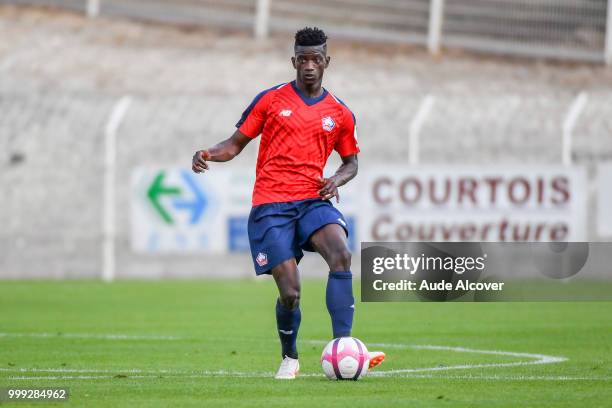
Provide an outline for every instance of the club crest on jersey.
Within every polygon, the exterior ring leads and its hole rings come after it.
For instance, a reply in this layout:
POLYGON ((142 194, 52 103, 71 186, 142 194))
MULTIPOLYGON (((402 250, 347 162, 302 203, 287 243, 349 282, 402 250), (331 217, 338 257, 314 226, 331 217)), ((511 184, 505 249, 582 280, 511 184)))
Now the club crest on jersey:
POLYGON ((256 261, 259 266, 262 267, 268 264, 268 261, 267 256, 265 253, 259 252, 256 258, 256 261))
POLYGON ((327 116, 322 119, 322 127, 325 131, 330 132, 334 129, 335 125, 335 123, 331 116, 327 116))
POLYGON ((289 117, 292 113, 292 111, 288 109, 284 109, 279 112, 279 115, 283 117, 289 117))

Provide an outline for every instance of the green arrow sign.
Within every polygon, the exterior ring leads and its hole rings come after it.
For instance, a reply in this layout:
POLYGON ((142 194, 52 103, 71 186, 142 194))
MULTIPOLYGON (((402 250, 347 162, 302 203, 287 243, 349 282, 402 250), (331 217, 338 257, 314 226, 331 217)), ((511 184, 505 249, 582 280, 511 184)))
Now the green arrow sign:
POLYGON ((169 213, 165 210, 159 201, 160 197, 164 195, 177 195, 181 194, 181 190, 176 187, 164 187, 163 182, 165 175, 165 171, 160 171, 155 178, 153 182, 148 190, 147 195, 153 206, 165 222, 169 224, 173 224, 173 220, 169 213))

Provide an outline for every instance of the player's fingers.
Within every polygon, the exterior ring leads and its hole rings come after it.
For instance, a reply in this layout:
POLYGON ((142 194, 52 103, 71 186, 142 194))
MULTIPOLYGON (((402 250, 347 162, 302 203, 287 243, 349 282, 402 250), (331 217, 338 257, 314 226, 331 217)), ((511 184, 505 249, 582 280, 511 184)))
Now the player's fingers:
POLYGON ((197 165, 193 165, 192 168, 195 172, 199 173, 203 173, 206 169, 205 168, 201 166, 196 164, 197 165))
POLYGON ((320 191, 325 192, 331 192, 333 188, 333 183, 328 179, 326 179, 325 183, 322 187, 320 191))
POLYGON ((339 202, 339 193, 337 188, 336 188, 329 192, 331 197, 336 197, 336 202, 339 202))

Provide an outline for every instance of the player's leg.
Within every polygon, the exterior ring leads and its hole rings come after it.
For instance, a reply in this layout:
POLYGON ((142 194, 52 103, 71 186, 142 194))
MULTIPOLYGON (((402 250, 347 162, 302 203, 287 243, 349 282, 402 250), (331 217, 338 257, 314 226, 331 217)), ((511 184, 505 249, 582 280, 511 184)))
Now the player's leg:
POLYGON ((253 263, 257 275, 272 274, 278 287, 279 293, 275 309, 279 336, 281 343, 283 360, 276 376, 279 379, 294 379, 299 367, 297 356, 296 340, 301 319, 299 306, 300 286, 297 263, 303 254, 296 241, 295 223, 294 219, 296 212, 291 203, 277 204, 255 206, 251 211, 248 223, 248 233, 253 263))
MULTIPOLYGON (((348 246, 345 230, 339 224, 327 224, 313 234, 310 241, 312 246, 326 261, 330 269, 326 293, 326 299, 327 307, 331 317, 334 338, 342 337, 351 335, 354 310, 354 299, 352 290, 351 255, 348 246)), ((368 356, 370 369, 382 363, 386 357, 383 351, 370 351, 368 356)))
POLYGON ((349 249, 345 230, 339 224, 327 224, 313 233, 310 239, 310 244, 325 260, 329 267, 329 272, 326 293, 326 303, 331 319, 334 338, 350 336, 352 327, 354 310, 354 300, 352 287, 351 254, 349 249))
POLYGON ((295 258, 292 258, 282 262, 271 270, 279 291, 279 297, 276 304, 276 311, 277 327, 282 348, 282 353, 283 359, 275 377, 277 379, 294 379, 297 375, 299 371, 298 353, 297 351, 296 342, 301 319, 301 314, 299 306, 300 292, 300 286, 299 275, 295 258))
POLYGON ((297 360, 298 356, 296 341, 301 320, 301 312, 299 307, 300 293, 300 284, 299 275, 295 258, 291 258, 281 263, 275 267, 271 271, 277 285, 279 293, 279 297, 276 303, 276 310, 277 326, 282 348, 282 354, 283 358, 287 356, 297 360))

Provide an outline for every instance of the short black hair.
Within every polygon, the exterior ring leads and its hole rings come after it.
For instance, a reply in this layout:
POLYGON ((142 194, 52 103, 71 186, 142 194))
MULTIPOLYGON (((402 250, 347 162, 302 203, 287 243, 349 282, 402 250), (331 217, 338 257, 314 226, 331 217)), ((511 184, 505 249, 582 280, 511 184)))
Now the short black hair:
POLYGON ((324 31, 316 27, 312 28, 306 27, 296 32, 295 37, 295 46, 316 46, 325 44, 328 38, 324 32, 324 31))

